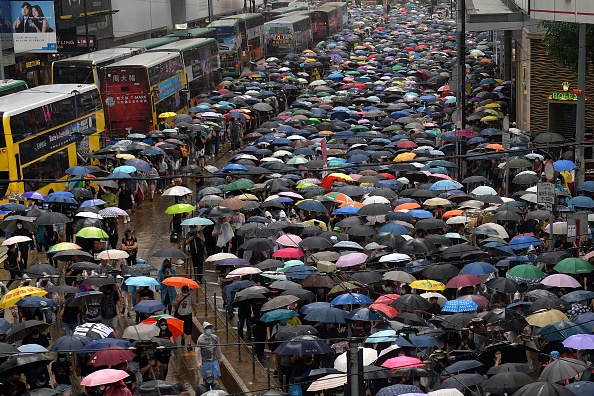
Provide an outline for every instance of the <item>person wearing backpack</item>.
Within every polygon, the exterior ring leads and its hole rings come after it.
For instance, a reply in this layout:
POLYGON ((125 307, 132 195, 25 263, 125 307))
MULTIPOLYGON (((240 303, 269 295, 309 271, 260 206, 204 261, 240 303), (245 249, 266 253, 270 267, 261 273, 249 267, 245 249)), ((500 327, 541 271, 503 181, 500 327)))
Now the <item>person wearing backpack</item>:
POLYGON ((101 306, 102 316, 101 320, 103 324, 112 328, 113 328, 116 338, 119 338, 119 330, 118 321, 122 311, 122 302, 116 287, 113 285, 106 285, 100 289, 104 295, 101 306))

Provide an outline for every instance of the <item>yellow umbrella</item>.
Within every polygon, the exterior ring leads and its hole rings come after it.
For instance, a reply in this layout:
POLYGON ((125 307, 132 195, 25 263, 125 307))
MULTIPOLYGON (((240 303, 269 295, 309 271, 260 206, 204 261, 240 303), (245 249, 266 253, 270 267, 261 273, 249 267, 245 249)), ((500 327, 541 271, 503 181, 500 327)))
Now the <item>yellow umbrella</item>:
POLYGON ((568 317, 562 312, 558 310, 554 309, 544 311, 535 313, 527 317, 526 320, 530 325, 541 327, 544 327, 552 323, 563 321, 569 321, 568 317))
POLYGON ((46 295, 47 291, 43 289, 31 286, 22 286, 14 289, 6 293, 0 301, 0 308, 3 309, 15 306, 17 302, 26 297, 35 296, 40 297, 46 295))
POLYGON ((254 201, 259 201, 258 197, 252 194, 246 193, 237 196, 235 197, 241 200, 254 201))
POLYGON ((319 220, 311 219, 313 220, 309 220, 302 222, 305 224, 312 226, 319 226, 324 232, 329 230, 327 228, 327 227, 325 223, 319 220))
POLYGON ((410 284, 410 287, 414 289, 427 290, 429 290, 434 291, 432 290, 442 291, 446 289, 445 285, 441 282, 433 280, 416 280, 410 284))
POLYGON ((353 181, 352 177, 344 173, 332 173, 328 176, 333 177, 335 177, 343 179, 346 181, 353 181))
POLYGON ((490 103, 483 106, 486 108, 494 108, 498 109, 502 106, 498 103, 490 103))
POLYGON ((488 116, 482 117, 480 121, 485 122, 496 121, 499 119, 496 116, 490 115, 488 116))
POLYGON ((61 242, 50 247, 47 251, 50 252, 56 252, 64 250, 72 250, 70 249, 80 250, 83 248, 82 247, 74 243, 66 242, 61 242))
POLYGON ((158 116, 158 118, 164 118, 162 119, 174 117, 178 114, 174 112, 163 112, 165 113, 160 113, 158 116))
POLYGON ((453 204, 452 202, 448 200, 443 198, 435 197, 436 198, 431 198, 425 201, 424 201, 423 205, 428 206, 452 206, 453 204))
POLYGON ((123 153, 119 153, 121 154, 116 154, 116 158, 118 158, 122 159, 127 160, 135 158, 135 156, 131 154, 123 153))
POLYGON ((410 161, 415 158, 416 154, 417 153, 410 152, 407 152, 399 154, 394 158, 394 162, 403 162, 410 161))

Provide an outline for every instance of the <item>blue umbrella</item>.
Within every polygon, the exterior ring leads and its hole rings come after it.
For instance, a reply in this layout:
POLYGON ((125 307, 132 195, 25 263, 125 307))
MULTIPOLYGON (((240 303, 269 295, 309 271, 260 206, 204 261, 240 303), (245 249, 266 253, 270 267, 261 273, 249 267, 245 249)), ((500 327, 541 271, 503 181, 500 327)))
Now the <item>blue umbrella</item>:
POLYGON ((164 155, 165 153, 165 151, 161 149, 157 148, 152 148, 154 149, 150 149, 142 151, 142 154, 145 155, 149 156, 164 155))
POLYGON ((313 310, 319 308, 327 309, 331 309, 332 307, 330 303, 326 302, 312 302, 301 307, 299 311, 303 314, 306 315, 312 311, 313 310))
POLYGON ((579 290, 575 290, 562 296, 561 298, 566 301, 571 303, 585 301, 589 300, 594 298, 594 291, 579 290))
POLYGON ((594 330, 594 313, 592 312, 586 312, 588 313, 583 313, 573 318, 573 322, 577 324, 581 325, 586 328, 591 332, 593 332, 594 330))
POLYGON ((573 207, 586 208, 591 209, 589 208, 594 208, 594 201, 592 198, 585 196, 579 196, 572 198, 567 202, 568 206, 573 207))
POLYGON ((286 320, 290 318, 296 317, 299 315, 295 311, 287 309, 278 309, 266 313, 261 316, 260 321, 267 323, 277 321, 286 320))
POLYGON ((396 331, 391 329, 379 331, 371 335, 365 340, 365 344, 387 343, 391 343, 395 341, 397 337, 396 336, 396 331))
POLYGON ((97 206, 104 205, 106 202, 100 199, 90 199, 92 200, 87 200, 81 203, 80 207, 82 208, 85 207, 97 206))
POLYGON ((425 210, 419 209, 415 209, 413 210, 409 210, 407 213, 414 218, 421 219, 427 219, 434 218, 433 214, 430 212, 425 210))
POLYGON ((131 286, 139 287, 150 286, 158 286, 160 283, 156 281, 156 279, 146 276, 135 276, 129 278, 125 280, 126 285, 131 286))
POLYGON ((380 188, 388 188, 394 190, 400 190, 403 186, 404 185, 400 182, 395 180, 380 180, 374 184, 375 187, 380 188))
POLYGON ((73 175, 87 175, 91 173, 89 169, 83 166, 72 166, 74 167, 69 167, 65 172, 66 174, 73 175))
POLYGON ((240 164, 229 164, 223 168, 223 171, 229 172, 236 171, 247 172, 248 169, 244 166, 240 164))
POLYGON ((581 190, 590 192, 594 192, 594 181, 590 181, 592 180, 579 184, 577 187, 581 190))
POLYGON ((561 321, 552 323, 542 328, 538 331, 538 335, 542 338, 550 342, 553 341, 563 340, 567 338, 572 335, 583 334, 589 334, 590 332, 587 328, 579 324, 573 322, 567 321, 561 321))
POLYGON ((249 265, 249 261, 239 258, 230 258, 226 259, 220 260, 214 262, 213 265, 218 266, 232 266, 245 265, 249 265))
POLYGON ((328 346, 324 340, 316 336, 310 335, 302 335, 293 338, 289 341, 281 343, 274 351, 277 355, 293 355, 300 356, 312 354, 324 354, 333 352, 333 350, 328 346))
POLYGON ((441 312, 450 312, 455 313, 476 311, 478 309, 478 305, 472 300, 448 300, 442 308, 441 312))
POLYGON ((298 208, 303 210, 321 213, 325 213, 327 212, 326 208, 321 202, 309 199, 302 201, 296 205, 297 207, 298 208))
POLYGON ((127 165, 124 165, 117 167, 111 172, 116 173, 124 173, 128 174, 136 172, 138 170, 133 166, 127 165))
POLYGON ((461 360, 450 365, 445 368, 440 375, 447 376, 451 374, 456 374, 461 372, 466 371, 483 366, 483 363, 476 360, 461 360))
POLYGON ((0 205, 0 211, 10 212, 13 211, 25 211, 29 209, 27 206, 21 204, 13 203, 8 203, 0 205))
POLYGON ((529 236, 522 236, 514 238, 509 242, 509 247, 515 250, 527 249, 531 246, 538 246, 542 244, 540 240, 535 237, 529 236))
POLYGON ((136 170, 141 172, 150 173, 152 169, 151 165, 145 161, 137 158, 133 158, 126 161, 125 160, 125 165, 133 166, 136 170))
POLYGON ((561 160, 555 161, 553 164, 554 170, 558 172, 569 171, 575 169, 577 165, 572 161, 563 159, 561 160))
POLYGON ((357 213, 357 212, 361 209, 356 207, 350 206, 344 206, 333 211, 332 214, 352 215, 357 213))
POLYGON ((26 344, 17 348, 21 354, 27 354, 44 353, 49 351, 44 347, 40 345, 36 344, 26 344))
POLYGON ((142 300, 137 304, 133 307, 133 311, 140 312, 148 314, 152 314, 160 311, 164 311, 168 308, 158 301, 154 300, 142 300))
POLYGON ((134 345, 130 342, 125 340, 113 338, 104 338, 102 339, 94 340, 84 346, 84 348, 78 348, 87 352, 92 351, 97 351, 105 348, 111 346, 118 346, 124 348, 132 348, 134 345))
POLYGON ((54 352, 65 351, 78 351, 83 350, 84 347, 90 343, 90 339, 82 336, 74 335, 68 336, 63 336, 57 339, 51 346, 50 351, 54 352))
POLYGON ((372 300, 368 297, 362 294, 358 293, 349 293, 347 294, 342 294, 334 298, 331 302, 332 306, 341 305, 350 305, 371 304, 372 300))
MULTIPOLYGON (((411 215, 405 212, 392 212, 386 215, 386 220, 395 221, 393 220, 405 221, 403 222, 413 223, 414 219, 411 215)), ((395 204, 396 206, 400 204, 395 204)))
POLYGON ((380 233, 392 233, 398 235, 409 235, 410 231, 405 227, 400 224, 396 223, 386 223, 386 224, 379 228, 377 232, 380 233))
POLYGON ((589 396, 594 395, 594 382, 586 381, 576 381, 578 382, 571 383, 565 386, 568 389, 576 396, 589 396))
POLYGON ((48 298, 40 297, 25 297, 17 302, 17 307, 36 308, 44 308, 55 307, 56 303, 52 300, 48 298))
POLYGON ((439 341, 434 337, 427 335, 418 335, 412 334, 408 336, 408 341, 405 337, 401 336, 395 339, 394 343, 399 346, 404 347, 411 347, 426 348, 440 345, 439 344, 439 341))
POLYGON ((345 323, 346 312, 340 309, 336 308, 321 307, 312 309, 307 313, 304 319, 311 322, 326 323, 345 323))
POLYGON ((317 272, 317 268, 312 266, 297 266, 289 268, 286 272, 285 270, 285 275, 288 277, 296 279, 304 279, 311 274, 315 272, 317 272))
POLYGON ((352 311, 346 315, 346 319, 357 321, 379 321, 383 319, 381 318, 368 308, 359 308, 352 311))
POLYGON ((123 172, 115 172, 115 171, 108 175, 108 179, 127 179, 131 178, 130 174, 123 172))
POLYGON ((254 282, 250 280, 238 280, 240 281, 235 281, 230 284, 229 284, 223 288, 223 292, 226 293, 233 293, 239 291, 248 287, 254 285, 254 282))
POLYGON ((344 75, 341 73, 333 73, 329 75, 328 78, 335 79, 339 79, 344 78, 344 75))
POLYGON ((195 217, 193 218, 187 219, 183 221, 182 221, 181 225, 184 226, 189 226, 193 225, 200 226, 206 226, 215 224, 209 219, 200 217, 195 217))
POLYGON ((432 184, 429 190, 434 191, 445 191, 454 190, 462 187, 463 186, 459 183, 453 180, 441 180, 432 184))
POLYGON ((474 262, 464 266, 460 272, 460 274, 471 274, 479 276, 484 275, 491 273, 497 272, 497 268, 491 264, 486 262, 474 262))

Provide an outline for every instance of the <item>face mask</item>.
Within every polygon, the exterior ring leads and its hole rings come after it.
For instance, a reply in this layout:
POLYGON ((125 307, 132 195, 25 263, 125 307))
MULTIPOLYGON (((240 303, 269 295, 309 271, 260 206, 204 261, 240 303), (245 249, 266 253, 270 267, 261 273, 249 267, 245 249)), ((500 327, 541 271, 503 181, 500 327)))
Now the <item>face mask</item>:
POLYGON ((337 393, 336 396, 344 396, 344 393, 337 393))
POLYGON ((387 287, 386 289, 388 293, 391 293, 392 291, 392 287, 387 287))
POLYGON ((206 329, 205 332, 205 334, 210 335, 212 334, 212 329, 206 329))
POLYGON ((59 360, 59 362, 65 362, 66 360, 66 358, 64 357, 60 357, 59 360))
POLYGON ((212 384, 214 381, 215 380, 211 378, 207 378, 206 381, 207 383, 212 384))
POLYGON ((185 297, 189 295, 189 293, 183 293, 182 295, 185 297))
POLYGON ((47 281, 45 280, 40 283, 45 286, 46 284, 47 286, 47 281))
POLYGON ((155 350, 153 349, 147 349, 147 353, 150 355, 153 355, 155 352, 155 350))
POLYGON ((159 327, 163 330, 165 330, 169 327, 166 325, 162 325, 159 327))

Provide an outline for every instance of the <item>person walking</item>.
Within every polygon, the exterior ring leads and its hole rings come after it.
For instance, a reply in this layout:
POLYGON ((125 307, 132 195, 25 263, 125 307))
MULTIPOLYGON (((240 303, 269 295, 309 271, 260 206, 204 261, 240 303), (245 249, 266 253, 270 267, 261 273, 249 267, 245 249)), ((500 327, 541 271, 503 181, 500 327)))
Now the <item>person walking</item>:
POLYGON ((220 372, 219 361, 222 355, 220 345, 219 337, 213 333, 214 329, 212 324, 206 321, 203 323, 204 333, 199 336, 197 341, 198 363, 197 367, 200 371, 201 378, 206 379, 212 372, 213 382, 218 383, 218 379, 220 376, 220 372))
POLYGON ((189 245, 190 254, 193 268, 194 278, 198 283, 202 283, 202 277, 204 260, 205 244, 205 237, 203 233, 202 228, 198 229, 196 225, 191 225, 189 231, 186 236, 186 244, 189 245))
POLYGON ((173 304, 174 312, 174 317, 183 321, 183 327, 185 343, 188 351, 191 351, 192 333, 193 328, 192 323, 192 314, 198 315, 196 302, 194 298, 190 293, 190 290, 188 286, 183 286, 181 289, 181 294, 177 295, 173 304))

